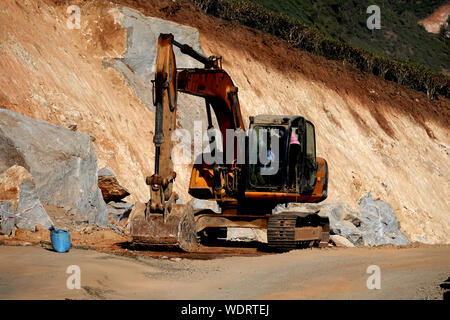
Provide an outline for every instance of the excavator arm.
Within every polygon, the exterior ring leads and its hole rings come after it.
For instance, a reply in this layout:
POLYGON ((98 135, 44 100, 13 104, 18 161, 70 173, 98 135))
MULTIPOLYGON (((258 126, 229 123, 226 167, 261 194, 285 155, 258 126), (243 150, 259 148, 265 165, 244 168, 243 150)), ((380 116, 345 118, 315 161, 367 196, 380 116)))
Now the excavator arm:
POLYGON ((151 177, 147 177, 146 181, 150 188, 151 201, 148 204, 148 210, 155 212, 163 212, 165 209, 165 201, 171 201, 172 202, 176 200, 176 195, 172 193, 173 186, 173 182, 176 176, 173 170, 173 163, 171 159, 172 142, 169 135, 175 130, 176 122, 176 106, 177 102, 176 79, 177 73, 175 57, 171 41, 174 37, 171 35, 161 35, 158 40, 158 46, 155 75, 153 96, 155 108, 155 131, 153 140, 155 147, 155 173, 151 177))
POLYGON ((153 91, 155 110, 155 132, 153 141, 155 146, 155 173, 145 179, 150 189, 150 199, 145 208, 145 215, 136 215, 131 226, 131 232, 135 242, 143 242, 147 244, 179 246, 188 251, 195 247, 195 223, 183 206, 175 204, 178 196, 173 190, 173 185, 176 174, 173 170, 171 135, 176 129, 177 91, 205 98, 208 123, 208 129, 212 128, 211 108, 214 112, 222 135, 224 148, 226 144, 226 129, 245 129, 240 109, 237 90, 228 74, 220 66, 221 59, 213 56, 208 58, 193 50, 190 46, 181 44, 175 41, 172 34, 159 34, 155 75, 153 91), (204 64, 204 68, 177 70, 173 46, 180 48, 181 52, 188 55, 204 64))
MULTIPOLYGON (((189 94, 205 98, 207 106, 208 118, 208 122, 210 122, 208 108, 211 106, 217 118, 218 124, 223 137, 226 138, 226 129, 241 129, 245 131, 245 127, 242 117, 237 93, 238 89, 234 85, 229 75, 223 69, 185 69, 178 72, 178 91, 189 94)), ((209 123, 209 126, 213 125, 209 123)))
POLYGON ((235 87, 231 78, 219 65, 220 59, 214 56, 207 58, 195 51, 191 47, 176 42, 171 34, 161 34, 158 41, 158 48, 154 83, 155 125, 155 133, 153 141, 155 145, 155 174, 146 180, 150 187, 151 198, 147 209, 151 212, 164 212, 177 199, 177 195, 173 193, 173 182, 176 176, 173 170, 173 163, 171 158, 172 146, 170 136, 176 127, 177 91, 205 98, 208 121, 208 128, 212 128, 211 108, 214 112, 222 135, 222 144, 226 149, 226 129, 241 129, 245 132, 245 128, 240 109, 237 86, 235 87), (206 68, 186 69, 177 69, 172 45, 179 47, 182 52, 203 63, 206 68))

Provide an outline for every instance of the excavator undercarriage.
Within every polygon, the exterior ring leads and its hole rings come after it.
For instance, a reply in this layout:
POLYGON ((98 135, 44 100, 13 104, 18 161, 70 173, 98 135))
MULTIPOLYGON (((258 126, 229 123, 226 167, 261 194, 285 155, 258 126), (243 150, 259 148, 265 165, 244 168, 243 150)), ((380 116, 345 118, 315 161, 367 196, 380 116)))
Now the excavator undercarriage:
POLYGON ((161 246, 177 248, 190 252, 197 250, 201 234, 211 234, 213 230, 221 230, 234 227, 262 229, 267 230, 268 247, 283 251, 308 246, 326 246, 329 239, 329 220, 315 212, 287 212, 271 214, 277 204, 290 203, 313 203, 327 199, 328 167, 325 159, 316 157, 314 124, 300 116, 282 116, 262 115, 250 117, 249 126, 247 131, 240 110, 238 91, 230 77, 221 67, 221 58, 212 56, 207 58, 190 47, 176 42, 171 34, 161 34, 159 38, 153 94, 155 108, 155 133, 153 141, 155 146, 155 173, 145 180, 150 189, 150 202, 136 204, 130 216, 132 238, 135 243, 151 246, 161 246), (177 92, 199 96, 205 99, 208 129, 213 129, 212 110, 216 118, 221 136, 223 149, 220 155, 227 156, 227 161, 210 163, 196 162, 193 166, 188 193, 195 198, 217 202, 221 210, 220 214, 207 209, 194 212, 190 204, 177 204, 178 195, 172 189, 176 178, 171 157, 172 146, 171 135, 176 129, 177 92), (177 69, 173 47, 178 47, 181 51, 204 64, 204 68, 194 69, 177 69), (229 129, 236 134, 228 138, 229 129))
POLYGON ((315 246, 324 247, 328 245, 329 237, 329 220, 325 217, 321 217, 316 213, 285 212, 275 215, 273 215, 269 218, 267 231, 268 243, 269 247, 278 250, 288 251, 300 247, 310 247, 315 246))

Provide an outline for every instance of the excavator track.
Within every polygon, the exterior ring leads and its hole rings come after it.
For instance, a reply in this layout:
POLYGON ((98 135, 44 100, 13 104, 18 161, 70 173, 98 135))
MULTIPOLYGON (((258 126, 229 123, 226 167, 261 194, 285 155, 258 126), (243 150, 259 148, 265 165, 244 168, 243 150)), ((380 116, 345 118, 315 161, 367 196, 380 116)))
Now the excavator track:
POLYGON ((274 215, 269 218, 267 232, 268 242, 268 246, 273 249, 280 251, 289 251, 297 248, 298 247, 310 247, 315 246, 324 247, 328 245, 329 237, 329 220, 325 217, 321 217, 316 213, 302 213, 290 212, 274 215))
POLYGON ((297 246, 295 238, 295 231, 297 216, 293 215, 274 215, 269 218, 268 225, 267 233, 268 241, 268 246, 273 249, 284 251, 294 250, 297 246))

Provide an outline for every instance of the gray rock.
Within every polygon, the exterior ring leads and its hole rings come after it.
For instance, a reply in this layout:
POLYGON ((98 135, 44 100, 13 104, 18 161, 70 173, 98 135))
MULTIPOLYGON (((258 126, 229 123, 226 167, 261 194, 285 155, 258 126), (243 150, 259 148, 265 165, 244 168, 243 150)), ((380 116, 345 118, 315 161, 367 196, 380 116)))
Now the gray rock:
POLYGON ((344 207, 344 212, 343 219, 344 221, 348 221, 350 222, 357 227, 360 227, 362 220, 360 213, 352 210, 347 207, 344 207))
POLYGON ((0 205, 0 216, 2 219, 1 227, 4 233, 10 235, 15 225, 19 228, 31 231, 35 231, 36 224, 46 229, 50 228, 54 224, 46 212, 39 199, 35 186, 34 179, 26 169, 20 166, 13 166, 0 175, 0 198, 5 200, 0 205))
POLYGON ((112 201, 107 204, 108 207, 113 209, 116 210, 120 210, 131 211, 134 205, 134 204, 127 202, 122 201, 120 202, 116 202, 112 201))
POLYGON ((323 217, 328 217, 330 222, 330 231, 331 235, 339 235, 349 240, 353 245, 358 246, 364 245, 363 234, 358 228, 361 222, 359 217, 359 213, 352 210, 347 206, 341 203, 335 202, 326 202, 322 203, 293 203, 281 204, 275 207, 272 213, 276 214, 284 212, 301 212, 316 213, 323 217))
POLYGON ((338 247, 355 247, 355 245, 347 239, 345 237, 338 235, 330 235, 330 238, 333 243, 338 247))
MULTIPOLYGON (((112 59, 105 59, 102 65, 106 68, 110 67, 122 74, 129 85, 135 91, 137 96, 149 110, 154 111, 151 82, 154 78, 158 38, 160 33, 172 33, 176 41, 189 45, 198 52, 203 53, 199 39, 199 32, 194 28, 158 18, 145 16, 138 11, 124 7, 119 9, 121 18, 117 21, 123 26, 127 33, 127 50, 122 56, 112 59)), ((207 129, 207 120, 205 115, 203 98, 185 94, 178 94, 177 118, 181 120, 179 127, 189 131, 193 137, 194 131, 194 121, 201 121, 204 129, 207 129), (193 108, 193 106, 198 106, 198 108, 193 108)), ((186 55, 181 53, 180 49, 174 46, 174 53, 176 57, 177 68, 201 68, 204 66, 199 62, 186 55)), ((218 128, 216 117, 213 117, 214 126, 218 128)))
POLYGON ((14 165, 18 165, 29 169, 24 159, 19 150, 17 150, 15 146, 13 141, 6 136, 0 133, 0 173, 4 172, 9 168, 14 165))
POLYGON ((113 171, 112 171, 108 168, 106 167, 104 167, 98 171, 98 177, 107 176, 112 176, 114 177, 115 175, 113 171))
POLYGON ((313 213, 320 212, 320 211, 325 205, 326 204, 318 203, 287 203, 283 204, 280 204, 275 207, 272 211, 273 214, 278 214, 284 212, 304 212, 313 213))
POLYGON ((272 214, 278 214, 285 211, 288 211, 290 206, 290 203, 285 203, 287 204, 279 204, 272 210, 272 214))
POLYGON ((361 218, 359 212, 353 210, 346 205, 341 203, 328 203, 322 207, 322 214, 327 216, 335 221, 349 221, 357 227, 359 227, 361 223, 361 218))
POLYGON ((249 228, 230 227, 232 228, 227 228, 227 233, 226 240, 231 241, 239 241, 248 242, 255 241, 265 243, 267 243, 267 234, 266 230, 250 228, 249 228))
POLYGON ((14 229, 15 223, 15 219, 10 217, 15 215, 14 207, 12 201, 0 201, 0 213, 1 223, 0 228, 1 226, 2 233, 9 235, 11 234, 13 229, 14 229))
POLYGON ((221 213, 221 209, 218 205, 216 201, 203 200, 194 198, 188 202, 189 206, 190 204, 194 210, 194 211, 205 210, 209 209, 216 213, 221 213))
POLYGON ((112 201, 107 204, 107 208, 110 215, 115 221, 120 222, 125 219, 128 219, 129 214, 130 214, 134 204, 126 202, 116 202, 112 201))
POLYGON ((360 246, 364 245, 363 234, 358 228, 360 221, 358 217, 360 214, 352 210, 345 205, 340 203, 329 203, 324 205, 322 210, 321 215, 328 217, 330 222, 330 231, 331 235, 339 235, 344 237, 356 246, 360 246))
POLYGON ((34 119, 0 108, 0 136, 1 150, 10 150, 14 149, 18 152, 0 156, 0 169, 12 164, 18 164, 26 168, 34 178, 39 199, 44 204, 50 204, 61 207, 79 217, 99 226, 108 226, 109 222, 105 203, 97 183, 97 159, 89 136, 81 133, 75 132, 65 128, 53 125, 41 120, 34 119))
POLYGON ((20 194, 19 203, 18 207, 17 212, 22 214, 20 217, 16 218, 16 226, 19 228, 31 231, 35 231, 36 225, 39 225, 46 229, 50 228, 53 224, 51 219, 42 205, 37 194, 34 184, 29 181, 24 181, 20 186, 20 194), (32 210, 25 211, 30 208, 32 210))
POLYGON ((316 212, 320 210, 319 215, 328 217, 330 222, 330 231, 331 235, 338 235, 348 239, 354 246, 361 246, 365 245, 372 246, 386 244, 391 244, 402 245, 409 244, 409 240, 398 228, 398 221, 393 211, 387 203, 379 200, 376 201, 372 199, 371 193, 362 198, 359 203, 359 212, 352 209, 345 204, 337 202, 327 202, 315 204, 289 203, 286 205, 278 205, 273 211, 274 214, 287 211, 304 212, 316 212))
MULTIPOLYGON (((158 18, 145 16, 138 11, 126 7, 119 9, 123 17, 120 22, 127 33, 127 50, 121 58, 116 58, 112 62, 104 61, 104 66, 110 66, 122 73, 129 84, 135 91, 140 100, 145 104, 147 108, 153 111, 154 109, 152 97, 152 85, 150 80, 154 79, 154 70, 156 62, 157 46, 158 38, 160 33, 172 33, 177 41, 188 44, 197 51, 203 53, 199 39, 199 32, 194 28, 158 18)), ((203 67, 203 65, 195 60, 186 55, 182 54, 179 48, 174 47, 174 51, 176 58, 177 67, 193 68, 196 67, 203 67)), ((179 95, 179 98, 183 99, 185 98, 179 95)))
POLYGON ((324 215, 328 217, 330 221, 331 226, 336 223, 341 221, 342 219, 342 205, 337 205, 336 207, 332 207, 328 208, 329 209, 324 212, 324 215))
POLYGON ((408 239, 399 229, 399 224, 394 212, 388 203, 378 200, 373 200, 371 192, 370 192, 360 200, 359 205, 362 218, 362 222, 360 228, 364 235, 364 241, 369 246, 373 246, 386 244, 405 245, 411 243, 408 239))
POLYGON ((330 218, 330 228, 331 234, 340 235, 344 237, 354 244, 356 246, 360 246, 364 245, 363 234, 364 233, 360 230, 350 222, 348 221, 332 221, 330 218))
POLYGON ((123 234, 123 230, 112 224, 111 227, 111 229, 115 232, 119 234, 123 234))

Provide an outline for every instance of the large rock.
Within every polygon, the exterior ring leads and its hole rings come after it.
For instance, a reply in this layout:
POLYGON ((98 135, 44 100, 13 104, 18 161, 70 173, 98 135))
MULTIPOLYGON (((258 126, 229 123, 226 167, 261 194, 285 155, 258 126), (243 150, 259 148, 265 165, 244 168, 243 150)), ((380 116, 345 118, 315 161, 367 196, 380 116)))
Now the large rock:
POLYGON ((322 214, 329 218, 331 234, 343 236, 356 246, 360 246, 364 245, 363 235, 362 231, 357 228, 361 225, 361 221, 359 217, 359 213, 352 210, 346 206, 342 204, 327 204, 324 208, 322 214))
MULTIPOLYGON (((135 91, 140 100, 151 110, 154 110, 152 95, 152 84, 150 80, 154 79, 154 75, 156 60, 158 38, 160 33, 173 33, 175 40, 188 44, 197 51, 203 53, 199 39, 199 32, 194 28, 158 18, 145 16, 138 11, 127 7, 123 7, 112 12, 116 19, 116 22, 120 23, 127 32, 127 50, 122 57, 111 60, 104 60, 104 67, 112 67, 123 74, 128 83, 135 91)), ((196 67, 203 67, 201 63, 180 52, 180 49, 174 46, 174 51, 176 58, 177 67, 193 68, 196 67)), ((186 100, 187 95, 179 96, 180 100, 186 100)), ((183 101, 179 101, 182 105, 183 101)))
POLYGON ((227 228, 227 235, 226 240, 231 241, 239 241, 248 242, 255 241, 265 243, 267 243, 267 234, 266 230, 253 228, 243 228, 233 227, 231 228, 227 228))
POLYGON ((405 245, 409 243, 408 238, 400 231, 398 222, 394 212, 388 204, 380 200, 373 200, 370 192, 359 201, 359 211, 353 210, 345 204, 337 202, 327 202, 316 204, 299 204, 293 203, 285 205, 280 205, 275 208, 273 212, 275 214, 285 211, 289 211, 312 212, 320 210, 319 214, 328 217, 330 222, 330 234, 344 237, 356 246, 373 246, 387 244, 405 245))
POLYGON ((342 236, 338 235, 330 235, 330 240, 338 247, 355 247, 355 245, 346 238, 342 236))
POLYGON ((349 240, 353 245, 358 246, 364 245, 363 234, 358 228, 361 223, 361 221, 359 213, 352 210, 345 205, 337 202, 325 202, 323 203, 293 203, 281 204, 275 207, 272 213, 277 214, 284 212, 300 212, 317 213, 321 216, 329 218, 330 226, 330 233, 333 235, 339 235, 349 240))
POLYGON ((109 214, 116 222, 120 222, 128 218, 131 212, 134 205, 134 204, 126 202, 121 201, 117 202, 112 201, 107 204, 107 206, 109 214))
POLYGON ((370 192, 360 200, 359 204, 362 220, 361 226, 360 228, 364 235, 364 240, 367 246, 373 246, 386 244, 405 245, 410 243, 408 239, 399 229, 399 224, 394 212, 390 206, 390 205, 380 200, 373 200, 371 192, 370 192))
POLYGON ((320 210, 324 207, 324 203, 286 203, 282 204, 278 204, 272 211, 273 214, 277 214, 285 212, 292 212, 313 213, 320 212, 320 210))
MULTIPOLYGON (((127 50, 122 56, 114 59, 105 59, 102 65, 106 68, 111 67, 123 75, 127 82, 134 90, 139 98, 149 110, 154 111, 152 92, 152 82, 154 75, 156 62, 158 38, 161 33, 170 33, 174 35, 174 39, 190 46, 199 53, 204 54, 199 38, 199 31, 191 27, 166 20, 144 15, 139 11, 125 7, 109 11, 115 18, 115 22, 120 23, 127 33, 127 50)), ((207 122, 203 98, 185 94, 177 94, 177 118, 179 122, 178 127, 187 130, 193 135, 195 122, 203 122, 203 128, 207 129, 207 122)), ((178 47, 173 46, 177 68, 204 68, 203 64, 187 55, 182 53, 178 47)), ((177 181, 182 182, 181 172, 186 172, 184 181, 189 182, 191 166, 182 161, 176 161, 176 150, 173 151, 175 170, 178 174, 177 181)), ((179 147, 184 146, 185 141, 182 139, 176 143, 179 147)), ((218 128, 216 117, 212 116, 214 125, 218 128)))
POLYGON ((196 211, 206 210, 210 210, 216 213, 221 213, 221 209, 218 205, 216 201, 205 200, 194 198, 188 202, 188 205, 192 206, 195 212, 196 211))
POLYGON ((10 153, 0 153, 0 169, 6 170, 6 167, 15 164, 25 167, 34 178, 37 193, 42 204, 51 204, 63 208, 67 211, 76 215, 81 219, 100 226, 105 226, 109 224, 106 206, 97 183, 97 159, 89 136, 50 124, 44 121, 30 118, 4 109, 0 109, 0 151, 7 150, 14 151, 10 153))
POLYGON ((120 185, 117 179, 112 171, 105 167, 98 171, 98 185, 102 193, 103 198, 106 202, 115 201, 119 201, 124 198, 130 195, 129 191, 127 189, 120 185))
POLYGON ((356 246, 360 246, 364 245, 364 236, 362 231, 360 230, 350 222, 348 221, 337 221, 331 222, 331 219, 330 222, 330 228, 331 234, 340 235, 344 237, 354 244, 356 246))
POLYGON ((15 221, 14 217, 16 213, 15 212, 13 203, 10 201, 1 201, 0 199, 0 222, 1 220, 0 229, 0 234, 5 234, 10 235, 15 225, 15 221))
POLYGON ((0 206, 1 228, 3 232, 10 235, 15 225, 19 228, 31 231, 35 231, 36 224, 48 230, 54 223, 47 214, 38 197, 34 180, 30 173, 23 167, 14 165, 0 175, 0 206))

